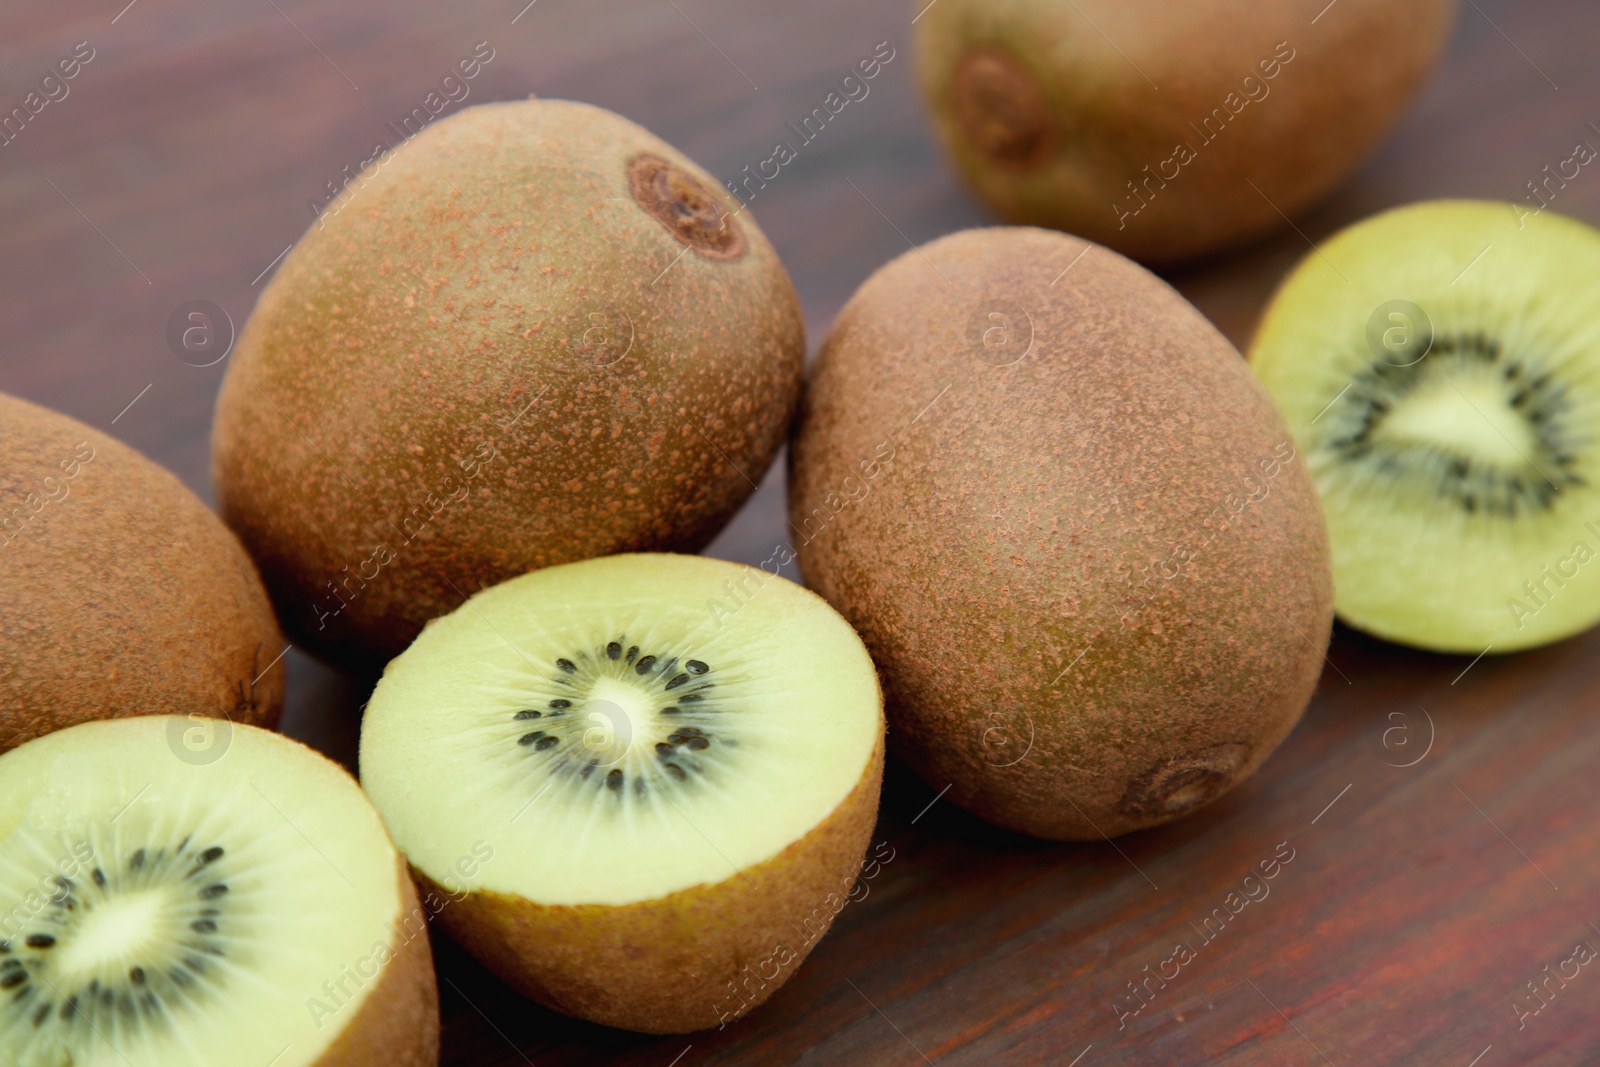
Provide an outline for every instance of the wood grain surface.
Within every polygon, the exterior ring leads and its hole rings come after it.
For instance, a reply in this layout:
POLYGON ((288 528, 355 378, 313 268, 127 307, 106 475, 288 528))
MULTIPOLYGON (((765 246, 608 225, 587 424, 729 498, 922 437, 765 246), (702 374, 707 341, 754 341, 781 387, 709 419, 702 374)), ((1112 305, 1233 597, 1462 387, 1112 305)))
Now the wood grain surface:
MULTIPOLYGON (((621 1064, 651 1067, 766 1064, 1441 1064, 1456 1067, 1600 1063, 1600 967, 1566 963, 1581 943, 1600 949, 1599 633, 1517 657, 1470 660, 1413 653, 1340 630, 1307 720, 1255 778, 1194 818, 1108 843, 1060 846, 1013 837, 969 818, 892 762, 876 839, 890 857, 790 984, 751 1017, 722 1031, 654 1039, 572 1022, 515 997, 442 936, 436 938, 450 1067, 621 1064), (1182 942, 1189 957, 1138 1001, 1128 986, 1161 972, 1182 942)), ((897 50, 882 74, 751 205, 798 285, 814 347, 843 301, 872 270, 913 243, 989 220, 937 153, 913 88, 909 6, 899 0, 611 0, 363 0, 15 0, 0 9, 0 104, 8 110, 82 40, 94 51, 69 88, 0 150, 0 389, 61 409, 146 451, 207 498, 209 414, 224 365, 191 367, 168 348, 167 319, 185 300, 212 300, 242 325, 271 265, 308 227, 312 202, 482 40, 495 50, 466 103, 536 94, 589 100, 638 120, 725 178, 770 156, 774 141, 881 41, 897 50)), ((1600 13, 1591 0, 1467 0, 1446 63, 1387 146, 1333 199, 1264 244, 1178 272, 1171 281, 1242 345, 1275 281, 1314 242, 1344 223, 1389 205, 1438 195, 1513 198, 1582 139, 1600 145, 1600 13)), ((369 680, 345 677, 291 651, 289 732, 350 763, 369 680)), ((711 552, 756 563, 783 539, 781 463, 711 552)), ((1556 209, 1600 222, 1600 172, 1586 170, 1559 193, 1556 209)))

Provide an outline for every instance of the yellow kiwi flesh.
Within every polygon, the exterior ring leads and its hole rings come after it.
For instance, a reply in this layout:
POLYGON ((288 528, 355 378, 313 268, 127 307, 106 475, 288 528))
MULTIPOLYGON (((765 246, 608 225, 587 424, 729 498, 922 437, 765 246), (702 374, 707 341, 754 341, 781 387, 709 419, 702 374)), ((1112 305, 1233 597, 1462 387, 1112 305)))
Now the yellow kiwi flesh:
POLYGON ((346 771, 294 741, 250 726, 235 727, 218 759, 201 763, 185 757, 172 740, 188 726, 187 718, 150 716, 82 724, 33 741, 0 758, 0 1061, 13 1067, 214 1067, 220 1063, 282 1067, 435 1067, 438 1055, 438 1007, 426 920, 407 870, 369 802, 346 771))
POLYGON ((892 745, 937 790, 1001 826, 1047 838, 1096 839, 1162 823, 1199 808, 1250 775, 1298 721, 1318 679, 1332 620, 1328 546, 1316 495, 1286 426, 1233 347, 1169 286, 1117 253, 1050 230, 1000 228, 957 233, 902 256, 869 277, 838 316, 812 373, 792 456, 790 520, 805 578, 860 631, 883 675, 892 745))
POLYGON ((257 572, 235 538, 215 515, 167 471, 106 434, 52 411, 0 393, 0 636, 0 752, 49 731, 94 719, 154 713, 223 717, 242 723, 273 726, 282 712, 284 643, 257 572))
POLYGON ((883 761, 882 700, 871 659, 850 626, 819 597, 781 577, 725 561, 668 554, 625 554, 540 570, 491 588, 427 627, 416 643, 389 665, 366 710, 361 739, 361 781, 424 883, 455 884, 459 892, 438 918, 449 932, 519 991, 557 1010, 608 1025, 661 1034, 720 1026, 748 1012, 782 985, 826 931, 854 885, 875 819, 883 761), (460 862, 478 843, 493 850, 494 860, 465 869, 460 862))
POLYGON ((603 109, 554 99, 475 106, 427 128, 346 189, 285 259, 242 333, 218 402, 213 452, 220 510, 256 559, 286 626, 327 657, 382 662, 402 650, 426 623, 485 586, 532 569, 626 550, 700 550, 753 489, 783 438, 798 392, 804 350, 803 325, 789 278, 750 215, 696 164, 641 128, 603 109))
POLYGON ((1453 24, 1457 0, 1344 0, 1326 6, 1294 0, 1080 0, 1076 4, 1044 0, 916 0, 919 77, 937 131, 972 188, 1007 220, 1065 229, 1151 263, 1191 258, 1268 232, 1332 189, 1376 146, 1431 71, 1453 24))

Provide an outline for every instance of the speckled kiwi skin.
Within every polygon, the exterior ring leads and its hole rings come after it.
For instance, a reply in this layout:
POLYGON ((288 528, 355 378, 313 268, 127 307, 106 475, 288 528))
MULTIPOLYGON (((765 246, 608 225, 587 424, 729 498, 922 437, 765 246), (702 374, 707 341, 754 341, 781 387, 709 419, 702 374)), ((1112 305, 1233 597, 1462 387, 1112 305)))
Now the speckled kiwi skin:
POLYGON ((1249 775, 1293 727, 1317 683, 1332 619, 1328 551, 1321 509, 1299 458, 1266 476, 1277 448, 1293 448, 1288 430, 1232 345, 1170 287, 1122 256, 1063 234, 1025 227, 958 232, 900 257, 870 277, 840 313, 814 367, 791 456, 791 519, 805 578, 860 631, 884 679, 892 746, 932 784, 981 817, 1045 839, 1091 839, 1155 825, 1181 814, 1151 804, 1151 792, 1204 802, 1249 775), (1009 301, 1032 317, 1033 346, 1024 359, 1003 368, 982 361, 966 337, 972 312, 989 299, 1009 301))
POLYGON ((404 648, 428 620, 454 608, 479 588, 539 567, 628 550, 699 551, 754 488, 785 435, 803 375, 804 326, 788 275, 747 212, 725 220, 743 236, 744 252, 731 260, 694 252, 631 197, 627 165, 642 152, 656 155, 697 176, 730 213, 739 206, 715 180, 646 130, 602 109, 572 102, 535 100, 477 106, 430 126, 343 193, 286 258, 242 332, 218 401, 213 467, 222 513, 257 560, 286 626, 329 659, 382 662, 404 648))
MULTIPOLYGON (((885 747, 880 738, 857 785, 817 827, 772 858, 715 884, 705 884, 632 905, 544 905, 506 894, 479 890, 446 905, 437 917, 451 935, 518 992, 557 1011, 602 1024, 647 1033, 681 1033, 717 1027, 743 1016, 778 990, 825 933, 856 882, 877 816, 885 747)), ((449 895, 418 870, 418 882, 441 899, 449 895)))
POLYGON ((55 730, 94 720, 148 714, 198 714, 272 728, 279 720, 283 697, 282 638, 260 579, 241 546, 217 517, 170 473, 108 435, 58 413, 0 393, 0 752, 55 730))
POLYGON ((973 189, 1008 221, 1056 227, 1100 242, 1146 262, 1174 262, 1240 243, 1283 226, 1279 210, 1292 216, 1341 183, 1391 128, 1437 61, 1454 23, 1458 0, 1342 0, 1311 25, 1322 5, 1285 0, 1084 0, 1073 6, 1051 0, 939 0, 917 23, 919 79, 938 134, 973 189), (953 85, 957 67, 973 48, 991 48, 1014 60, 1039 89, 1047 112, 1051 149, 1033 166, 999 165, 974 147, 957 117, 953 85), (1278 43, 1286 41, 1294 56, 1272 79, 1263 81, 1259 61, 1272 60, 1278 43), (1149 206, 1124 221, 1111 206, 1140 207, 1129 182, 1138 183, 1149 206), (1186 166, 1164 165, 1181 143, 1197 154, 1186 166), (1198 131, 1206 115, 1220 106, 1229 121, 1198 131))
POLYGON ((424 915, 408 868, 402 858, 397 867, 402 897, 399 928, 389 950, 394 953, 348 1026, 317 1061, 314 1067, 437 1067, 440 1047, 440 1013, 436 977, 424 915))

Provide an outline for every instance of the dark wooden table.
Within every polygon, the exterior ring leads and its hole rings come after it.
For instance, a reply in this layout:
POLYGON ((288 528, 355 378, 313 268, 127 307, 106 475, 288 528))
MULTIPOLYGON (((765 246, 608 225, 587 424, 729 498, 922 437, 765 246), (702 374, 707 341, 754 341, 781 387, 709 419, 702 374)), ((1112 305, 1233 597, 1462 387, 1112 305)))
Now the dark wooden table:
MULTIPOLYGON (((1473 661, 1409 652, 1339 630, 1320 692, 1301 727, 1253 780, 1193 819, 1107 844, 1054 845, 1013 837, 971 819, 892 763, 877 836, 894 855, 790 984, 753 1016, 723 1031, 657 1040, 565 1020, 515 997, 440 936, 446 1065, 1027 1064, 1591 1064, 1600 1061, 1600 967, 1566 963, 1580 942, 1600 951, 1599 633, 1521 656, 1473 661), (1198 929, 1261 862, 1293 851, 1263 898, 1244 907, 1207 943, 1198 929), (1197 955, 1120 1028, 1133 983, 1159 970, 1180 939, 1197 955)), ((309 203, 482 40, 495 50, 467 103, 536 93, 598 102, 644 123, 724 178, 768 156, 786 121, 807 113, 854 62, 888 40, 897 58, 752 206, 795 277, 814 344, 857 283, 912 242, 988 221, 935 151, 912 85, 908 5, 900 0, 611 0, 451 0, 51 0, 11 0, 0 13, 0 102, 9 110, 76 42, 89 41, 95 58, 0 154, 0 388, 58 408, 137 445, 207 496, 208 427, 222 365, 198 369, 175 358, 164 339, 168 314, 188 299, 211 299, 242 324, 265 272, 310 223, 309 203)), ((1513 197, 1582 139, 1600 146, 1600 14, 1591 0, 1468 0, 1446 64, 1391 142, 1337 197, 1280 237, 1171 279, 1237 342, 1244 343, 1269 289, 1315 238, 1386 205, 1435 196, 1513 197)), ((293 653, 287 731, 350 763, 369 681, 344 677, 293 653)), ((710 551, 756 563, 784 536, 780 468, 710 551)), ((1585 169, 1554 207, 1600 222, 1600 176, 1585 169)))

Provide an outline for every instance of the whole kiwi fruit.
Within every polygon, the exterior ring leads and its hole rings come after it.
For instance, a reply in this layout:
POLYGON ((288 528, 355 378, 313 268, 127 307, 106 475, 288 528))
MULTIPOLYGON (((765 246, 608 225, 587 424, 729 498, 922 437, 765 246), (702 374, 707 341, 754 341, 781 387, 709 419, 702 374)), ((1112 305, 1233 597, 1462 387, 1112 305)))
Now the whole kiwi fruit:
POLYGON ((1066 229, 1150 263, 1189 259, 1267 233, 1332 189, 1378 144, 1432 69, 1452 28, 1457 0, 1341 0, 1328 4, 1283 0, 938 0, 917 19, 920 82, 939 135, 972 188, 1007 220, 1066 229))
MULTIPOLYGON (((275 726, 282 710, 284 642, 255 568, 230 531, 177 478, 136 451, 75 419, 0 393, 0 669, 0 752, 50 732, 91 720, 149 714, 220 717, 255 726, 275 726)), ((208 740, 211 732, 201 728, 177 737, 208 740)))
POLYGON ((646 130, 600 108, 567 101, 531 100, 476 106, 436 123, 373 164, 331 204, 284 261, 243 330, 219 397, 214 434, 214 470, 221 512, 256 559, 285 624, 313 649, 334 660, 383 662, 404 648, 430 619, 450 611, 479 589, 535 568, 630 550, 699 551, 755 487, 787 431, 803 375, 804 328, 789 276, 750 216, 703 170, 646 130))
POLYGON ((859 629, 883 676, 891 747, 932 784, 975 813, 1007 828, 1054 840, 1107 837, 1168 821, 1209 802, 1253 772, 1296 723, 1317 683, 1333 618, 1329 550, 1318 500, 1286 426, 1236 350, 1190 305, 1158 278, 1114 252, 1064 234, 1029 227, 958 232, 903 255, 871 275, 839 314, 814 367, 791 456, 791 527, 806 580, 859 629))

